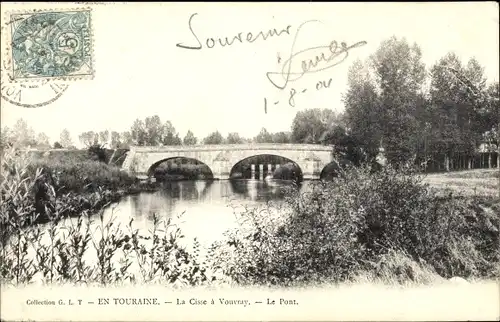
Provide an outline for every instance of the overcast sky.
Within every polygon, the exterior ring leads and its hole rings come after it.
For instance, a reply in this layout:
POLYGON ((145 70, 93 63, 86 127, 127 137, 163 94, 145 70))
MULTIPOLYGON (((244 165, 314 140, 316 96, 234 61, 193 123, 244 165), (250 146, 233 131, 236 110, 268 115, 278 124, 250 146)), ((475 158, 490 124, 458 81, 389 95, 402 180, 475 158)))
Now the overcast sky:
MULTIPOLYGON (((339 112, 344 109, 340 98, 346 89, 347 69, 356 58, 364 59, 374 52, 381 41, 395 35, 417 43, 422 49, 424 62, 428 67, 451 50, 457 53, 465 63, 470 57, 475 57, 485 68, 486 75, 490 81, 499 79, 499 33, 498 6, 494 3, 470 3, 337 4, 333 3, 266 4, 262 3, 229 4, 157 4, 93 5, 93 19, 95 71, 95 79, 71 81, 67 90, 58 100, 46 106, 28 109, 12 105, 2 100, 2 126, 12 126, 18 118, 24 118, 36 132, 45 132, 53 142, 64 128, 68 128, 76 144, 79 133, 90 130, 128 130, 136 118, 159 115, 162 121, 170 120, 183 137, 190 128, 199 139, 216 129, 225 135, 229 132, 239 132, 242 136, 254 137, 263 126, 270 131, 289 131, 295 112, 308 108, 329 108, 339 112), (325 71, 306 75, 282 91, 272 86, 266 77, 266 72, 277 71, 288 55, 299 24, 313 19, 321 22, 309 23, 300 31, 295 45, 296 51, 316 46, 327 45, 333 40, 344 41, 349 45, 359 41, 366 41, 367 45, 352 50, 344 62, 325 71), (237 41, 231 46, 206 48, 206 38, 231 38, 243 31, 243 41, 248 31, 254 34, 271 29, 283 30, 289 25, 290 35, 273 36, 264 41, 260 38, 251 43, 237 41), (176 47, 177 42, 192 46, 198 45, 187 23, 192 13, 199 13, 192 19, 192 29, 204 47, 200 50, 192 50, 176 47), (291 107, 287 104, 290 88, 308 91, 296 95, 296 107, 291 107), (332 78, 330 88, 318 91, 315 83, 332 78), (268 112, 264 114, 264 97, 268 102, 268 112)), ((2 10, 9 10, 7 4, 2 4, 2 10)))

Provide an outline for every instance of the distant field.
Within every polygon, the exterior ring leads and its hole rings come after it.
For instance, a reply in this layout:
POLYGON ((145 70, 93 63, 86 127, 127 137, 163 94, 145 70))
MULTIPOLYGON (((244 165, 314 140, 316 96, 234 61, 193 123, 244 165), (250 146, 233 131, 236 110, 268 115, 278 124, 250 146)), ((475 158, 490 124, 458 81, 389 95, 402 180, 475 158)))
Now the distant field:
POLYGON ((433 174, 427 175, 424 180, 424 182, 429 183, 431 186, 441 190, 447 189, 451 189, 453 192, 468 196, 477 195, 498 196, 499 180, 500 173, 498 169, 478 169, 476 170, 472 170, 433 174))

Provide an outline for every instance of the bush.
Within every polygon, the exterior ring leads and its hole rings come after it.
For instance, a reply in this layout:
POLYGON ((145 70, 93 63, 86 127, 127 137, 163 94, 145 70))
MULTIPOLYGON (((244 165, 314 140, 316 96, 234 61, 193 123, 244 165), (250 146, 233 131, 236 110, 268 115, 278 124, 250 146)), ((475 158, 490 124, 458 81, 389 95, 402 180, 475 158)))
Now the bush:
POLYGON ((87 149, 89 157, 91 160, 95 160, 101 162, 106 162, 106 149, 102 146, 98 144, 95 144, 91 146, 87 149))
POLYGON ((339 282, 352 279, 364 272, 371 272, 392 254, 402 254, 421 267, 429 268, 444 277, 458 276, 492 276, 500 261, 499 240, 499 214, 488 210, 483 200, 462 198, 449 195, 445 198, 436 196, 435 191, 421 182, 423 178, 408 169, 395 170, 389 167, 373 173, 369 167, 347 169, 344 175, 315 185, 310 193, 300 193, 296 190, 289 190, 284 208, 271 205, 263 209, 249 209, 241 215, 246 228, 228 233, 229 241, 213 246, 217 259, 215 266, 241 284, 292 285, 299 283, 331 280, 339 282))
POLYGON ((51 220, 51 216, 71 216, 78 215, 85 210, 95 211, 112 201, 116 201, 127 191, 133 188, 137 180, 114 166, 109 166, 103 163, 94 161, 73 161, 69 159, 54 161, 37 158, 33 153, 16 151, 15 147, 2 152, 2 183, 0 190, 2 201, 1 215, 3 224, 16 217, 23 222, 23 226, 28 225, 32 222, 45 222, 51 220))
POLYGON ((209 280, 204 264, 198 260, 199 245, 195 242, 193 255, 189 253, 178 243, 182 236, 179 229, 168 220, 162 222, 154 215, 154 228, 149 235, 142 235, 133 226, 132 219, 127 227, 114 226, 112 217, 108 223, 104 223, 102 208, 118 195, 108 187, 126 186, 131 178, 119 175, 118 170, 101 163, 88 161, 81 163, 48 165, 42 162, 37 163, 27 154, 12 149, 2 152, 0 191, 1 195, 0 212, 0 228, 2 232, 0 242, 0 283, 20 285, 38 281, 45 283, 67 283, 106 284, 145 282, 151 283, 160 282, 178 286, 203 284, 209 280), (46 226, 32 223, 42 212, 48 222, 46 226), (78 215, 76 222, 60 220, 67 215, 78 215), (89 218, 100 211, 100 219, 97 223, 89 218), (92 190, 85 184, 85 178, 97 186, 92 190))
POLYGON ((285 180, 296 180, 300 179, 300 174, 301 176, 300 170, 296 164, 292 163, 285 163, 278 168, 277 167, 273 173, 273 177, 274 179, 285 180))

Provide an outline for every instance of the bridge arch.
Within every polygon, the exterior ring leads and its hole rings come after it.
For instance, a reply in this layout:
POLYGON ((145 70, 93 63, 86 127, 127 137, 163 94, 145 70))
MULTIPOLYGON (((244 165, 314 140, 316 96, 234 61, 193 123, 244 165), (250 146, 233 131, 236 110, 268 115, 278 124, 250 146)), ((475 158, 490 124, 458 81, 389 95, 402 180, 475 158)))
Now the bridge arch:
POLYGON ((192 158, 208 166, 215 179, 228 179, 230 172, 234 165, 246 158, 258 155, 273 155, 289 159, 300 167, 304 179, 319 179, 320 173, 324 165, 335 159, 331 152, 332 148, 328 146, 308 144, 255 144, 214 145, 172 146, 132 146, 127 154, 122 166, 123 170, 136 176, 145 176, 149 173, 161 163, 168 159, 177 157, 192 158))
POLYGON ((353 164, 350 160, 342 159, 338 161, 334 160, 326 164, 321 171, 320 176, 320 180, 330 180, 334 177, 336 177, 340 176, 342 172, 345 168, 347 166, 353 166, 353 164))
MULTIPOLYGON (((189 164, 193 165, 190 170, 189 167, 185 167, 183 170, 187 171, 193 174, 203 174, 200 168, 204 167, 207 171, 206 171, 208 178, 204 179, 210 179, 214 178, 214 173, 211 167, 206 163, 198 159, 189 157, 181 156, 171 156, 173 157, 168 157, 155 162, 149 166, 147 172, 147 176, 150 177, 154 176, 156 171, 161 164, 166 163, 173 160, 179 160, 191 162, 189 164)), ((182 162, 179 164, 187 164, 182 162)), ((168 169, 166 172, 169 173, 168 169)))
MULTIPOLYGON (((246 161, 253 158, 260 158, 267 157, 278 158, 287 162, 279 162, 274 161, 264 162, 255 162, 255 172, 261 171, 260 170, 257 165, 265 165, 261 168, 263 168, 264 173, 274 172, 277 168, 278 163, 280 167, 288 163, 291 163, 297 169, 297 173, 295 177, 302 182, 304 173, 300 165, 295 161, 289 157, 282 155, 274 153, 255 153, 255 152, 250 155, 246 156, 241 159, 232 162, 229 173, 229 178, 234 179, 235 172, 236 168, 246 161), (271 165, 271 169, 269 169, 269 165, 271 165)), ((244 171, 251 171, 250 163, 249 165, 244 165, 245 168, 244 171)))

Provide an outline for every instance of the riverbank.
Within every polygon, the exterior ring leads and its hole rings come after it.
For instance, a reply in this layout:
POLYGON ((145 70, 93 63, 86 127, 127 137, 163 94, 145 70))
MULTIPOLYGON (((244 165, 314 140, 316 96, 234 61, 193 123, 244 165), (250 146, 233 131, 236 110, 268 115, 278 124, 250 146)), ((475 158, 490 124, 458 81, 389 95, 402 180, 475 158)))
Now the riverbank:
POLYGON ((441 191, 446 191, 456 193, 465 196, 485 196, 498 197, 500 187, 499 183, 500 177, 500 169, 475 169, 477 170, 457 171, 453 172, 429 174, 425 176, 424 182, 441 191))
POLYGON ((40 158, 32 153, 24 153, 14 150, 4 151, 2 158, 2 181, 1 185, 2 201, 2 226, 13 220, 23 227, 32 223, 42 223, 67 217, 77 217, 83 214, 93 214, 110 204, 119 201, 122 197, 140 192, 155 191, 161 186, 157 183, 145 182, 129 175, 116 166, 97 161, 56 157, 52 159, 40 158))
MULTIPOLYGON (((318 281, 347 282, 363 275, 369 281, 383 280, 392 283, 426 283, 434 276, 444 277, 487 278, 500 276, 500 253, 498 249, 500 216, 479 196, 441 195, 424 184, 418 174, 387 168, 373 174, 369 168, 349 169, 347 175, 335 178, 330 182, 316 182, 304 193, 292 185, 284 194, 285 198, 279 206, 267 204, 256 209, 246 208, 238 217, 247 222, 223 235, 227 238, 210 246, 204 260, 199 255, 204 247, 195 242, 189 251, 181 246, 182 230, 171 222, 170 218, 160 218, 152 212, 140 220, 153 220, 154 226, 151 231, 139 231, 131 219, 126 227, 118 227, 113 220, 103 223, 101 210, 107 205, 128 194, 158 189, 162 184, 137 181, 116 167, 93 161, 57 164, 48 164, 16 156, 1 159, 7 175, 2 179, 2 222, 14 238, 10 241, 2 240, 2 282, 9 284, 23 285, 36 279, 46 283, 58 282, 108 285, 117 282, 161 283, 182 286, 213 285, 217 283, 234 283, 241 286, 270 285, 280 286, 315 285, 318 281), (47 225, 22 226, 19 220, 42 208, 51 215, 47 225), (67 215, 77 217, 77 221, 61 223, 56 219, 67 215), (90 231, 90 221, 97 221, 90 231), (36 255, 29 259, 28 252, 36 255), (44 244, 42 238, 50 242, 44 244)), ((192 193, 202 193, 195 188, 192 193)))

